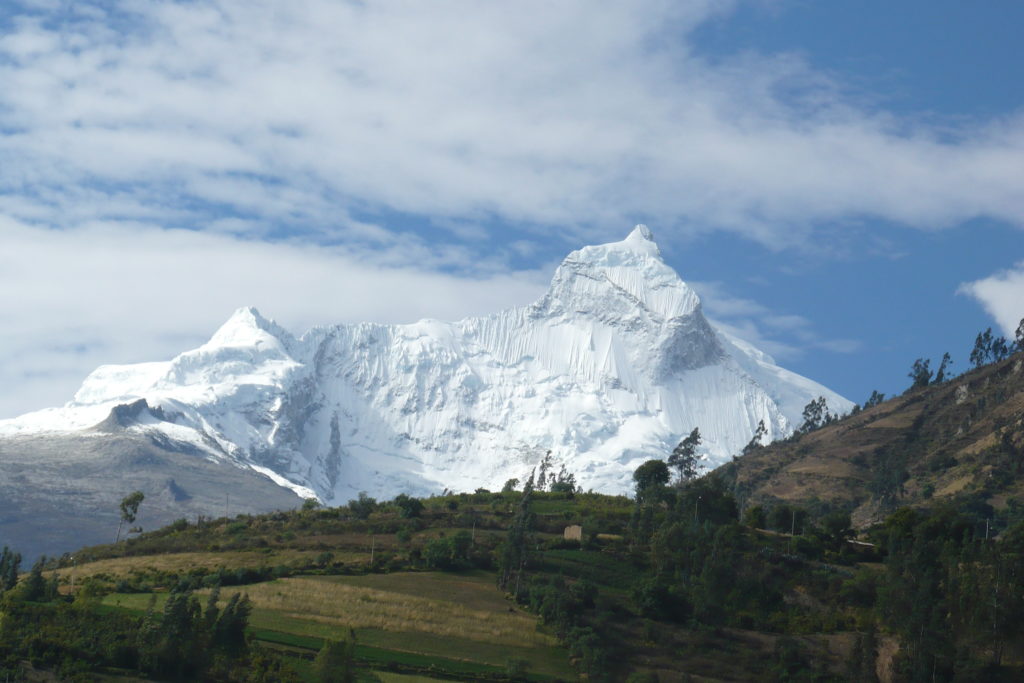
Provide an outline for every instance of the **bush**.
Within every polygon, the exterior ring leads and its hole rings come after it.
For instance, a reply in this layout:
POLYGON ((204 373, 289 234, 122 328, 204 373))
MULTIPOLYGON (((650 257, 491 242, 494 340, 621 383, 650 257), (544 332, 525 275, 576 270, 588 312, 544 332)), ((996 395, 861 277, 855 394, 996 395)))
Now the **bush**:
POLYGON ((424 508, 423 504, 419 499, 413 498, 404 493, 398 495, 394 500, 394 504, 399 508, 400 516, 404 518, 415 518, 420 516, 424 508))

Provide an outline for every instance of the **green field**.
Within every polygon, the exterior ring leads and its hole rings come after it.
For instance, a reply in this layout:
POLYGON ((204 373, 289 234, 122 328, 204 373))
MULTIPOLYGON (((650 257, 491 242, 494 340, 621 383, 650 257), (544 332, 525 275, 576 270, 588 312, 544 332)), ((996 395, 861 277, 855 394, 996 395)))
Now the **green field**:
MULTIPOLYGON (((250 623, 251 634, 260 641, 316 652, 325 639, 340 640, 356 634, 358 659, 370 665, 397 665, 406 670, 429 670, 462 676, 503 674, 510 660, 521 660, 534 679, 575 679, 566 651, 551 634, 538 630, 538 618, 507 601, 496 588, 494 574, 481 571, 456 573, 406 572, 344 576, 299 576, 221 590, 222 600, 239 591, 249 596, 253 607, 250 623)), ((155 595, 157 611, 162 609, 167 594, 115 594, 104 596, 104 607, 144 614, 155 595)))

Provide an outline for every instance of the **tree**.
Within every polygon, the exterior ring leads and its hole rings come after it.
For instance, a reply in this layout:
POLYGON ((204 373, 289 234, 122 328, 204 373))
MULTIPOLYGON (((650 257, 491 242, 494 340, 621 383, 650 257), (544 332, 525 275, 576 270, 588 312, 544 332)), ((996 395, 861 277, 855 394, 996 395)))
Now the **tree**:
POLYGON ((865 409, 879 405, 885 400, 885 394, 881 393, 876 390, 873 390, 871 395, 865 403, 864 406, 865 409))
POLYGON ((999 361, 1005 359, 1012 351, 1012 346, 1008 344, 1006 339, 1001 336, 993 340, 991 348, 991 357, 993 361, 999 361))
POLYGON ((395 497, 394 504, 399 508, 401 517, 406 518, 415 518, 420 516, 424 508, 423 504, 419 499, 411 497, 403 493, 395 497))
POLYGON ((1024 350, 1024 318, 1022 318, 1015 332, 1015 350, 1019 352, 1024 350))
POLYGON ((983 332, 978 334, 969 358, 974 367, 978 368, 985 364, 991 355, 993 340, 993 336, 991 326, 983 332))
POLYGON ((942 384, 947 378, 947 371, 952 362, 950 354, 946 351, 941 359, 940 364, 933 381, 934 384, 942 384))
POLYGON ((26 601, 42 601, 46 598, 47 586, 46 581, 42 574, 45 561, 45 556, 39 558, 32 568, 28 576, 22 583, 19 588, 22 599, 26 601))
POLYGON ((560 468, 559 472, 549 478, 549 490, 552 492, 573 494, 576 490, 576 484, 575 475, 567 470, 563 462, 560 468))
POLYGON ((516 487, 519 485, 519 478, 511 478, 505 482, 501 492, 504 493, 511 493, 516 491, 516 487))
POLYGON ((547 475, 548 471, 553 467, 551 452, 549 449, 539 464, 535 487, 539 491, 544 491, 548 484, 547 475))
POLYGON ((823 530, 831 543, 833 550, 838 551, 842 549, 847 540, 855 535, 849 513, 842 511, 833 511, 824 517, 821 522, 823 530))
POLYGON ((766 526, 766 515, 763 506, 756 505, 748 508, 743 515, 743 524, 749 527, 757 529, 764 529, 766 526))
POLYGON ((834 420, 836 418, 827 410, 827 401, 822 395, 808 403, 804 408, 802 414, 803 422, 798 430, 801 433, 808 433, 817 429, 834 420))
POLYGON ((916 389, 928 386, 934 374, 930 368, 930 360, 919 358, 913 362, 911 371, 907 374, 912 380, 912 384, 911 389, 916 389))
POLYGON ((302 511, 310 511, 318 509, 321 505, 320 501, 314 497, 304 499, 301 507, 302 511))
POLYGON ((354 663, 354 637, 348 640, 343 641, 325 640, 313 663, 313 671, 314 679, 319 683, 350 683, 355 680, 354 663))
POLYGON ((699 459, 696 450, 702 439, 698 428, 694 428, 689 435, 682 440, 673 451, 668 460, 668 466, 675 468, 678 474, 678 482, 682 484, 695 478, 699 470, 699 459))
POLYGON ((214 644, 232 657, 240 655, 245 649, 247 645, 245 631, 251 611, 251 605, 248 597, 235 593, 221 612, 217 618, 213 636, 214 644))
POLYGON ((518 599, 521 578, 528 559, 529 549, 530 531, 533 525, 533 514, 530 509, 534 485, 534 473, 532 472, 523 487, 523 492, 517 507, 515 515, 509 527, 499 558, 499 569, 498 584, 500 588, 505 589, 509 587, 513 575, 517 576, 514 594, 518 599))
POLYGON ((807 511, 799 507, 785 504, 781 504, 772 508, 767 516, 767 523, 769 528, 776 531, 795 534, 802 533, 807 519, 809 515, 807 511))
POLYGON ((633 476, 638 503, 648 499, 651 495, 666 485, 670 478, 669 468, 663 460, 653 459, 645 462, 634 471, 633 476))
POLYGON ((19 553, 15 552, 5 545, 0 553, 0 594, 13 588, 17 584, 22 557, 19 553))
POLYGON ((125 522, 132 523, 136 520, 138 509, 145 496, 141 491, 135 491, 120 501, 120 520, 115 543, 119 542, 121 530, 125 522))
POLYGON ((348 506, 353 515, 358 519, 363 520, 367 519, 370 515, 377 507, 377 500, 368 496, 366 492, 359 492, 357 499, 348 501, 348 506))
POLYGON ((742 451, 742 455, 746 455, 763 446, 762 441, 767 434, 767 430, 763 420, 760 420, 751 439, 743 449, 742 451))

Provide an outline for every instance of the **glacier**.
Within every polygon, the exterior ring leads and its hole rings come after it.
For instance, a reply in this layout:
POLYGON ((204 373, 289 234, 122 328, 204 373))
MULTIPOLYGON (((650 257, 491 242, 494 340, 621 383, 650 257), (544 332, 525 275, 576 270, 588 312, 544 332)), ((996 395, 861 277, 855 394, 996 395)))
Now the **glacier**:
POLYGON ((455 322, 429 320, 397 325, 362 323, 315 327, 298 338, 252 308, 239 308, 208 342, 169 361, 103 366, 91 373, 69 404, 0 422, 0 439, 68 431, 100 439, 114 427, 151 436, 163 445, 258 472, 303 497, 315 497, 328 504, 342 504, 363 491, 379 497, 501 487, 507 479, 524 477, 548 453, 574 473, 582 488, 611 493, 629 492, 633 470, 648 458, 664 458, 694 427, 701 429, 703 462, 710 468, 741 452, 763 420, 769 441, 791 434, 807 402, 824 395, 832 413, 846 413, 854 404, 820 384, 777 366, 770 356, 717 328, 704 316, 698 296, 663 259, 649 229, 638 225, 624 240, 575 250, 558 266, 546 295, 531 305, 455 322))

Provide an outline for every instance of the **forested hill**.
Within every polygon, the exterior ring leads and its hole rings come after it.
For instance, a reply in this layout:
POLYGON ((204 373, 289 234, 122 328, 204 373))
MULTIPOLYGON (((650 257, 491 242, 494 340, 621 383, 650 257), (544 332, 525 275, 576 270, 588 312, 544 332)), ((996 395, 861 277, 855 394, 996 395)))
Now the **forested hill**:
POLYGON ((850 415, 764 447, 755 448, 715 472, 730 482, 743 507, 759 504, 769 508, 779 503, 796 504, 818 514, 834 509, 850 510, 855 526, 862 528, 879 521, 899 506, 918 506, 950 501, 998 518, 1021 516, 1020 503, 1024 501, 1024 372, 1024 353, 1019 352, 951 379, 935 382, 933 378, 895 398, 878 402, 878 397, 850 415))

